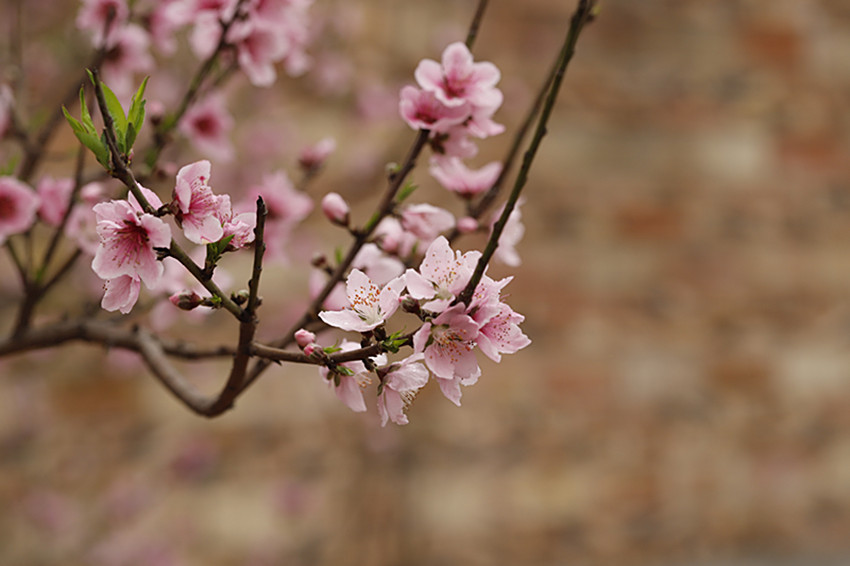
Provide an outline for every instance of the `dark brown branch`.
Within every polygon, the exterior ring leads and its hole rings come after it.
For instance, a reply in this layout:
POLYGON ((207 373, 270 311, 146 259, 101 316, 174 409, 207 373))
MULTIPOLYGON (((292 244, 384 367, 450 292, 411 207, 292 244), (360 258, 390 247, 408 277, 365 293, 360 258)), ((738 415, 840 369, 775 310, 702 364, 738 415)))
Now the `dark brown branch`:
MULTIPOLYGON (((0 357, 57 346, 70 342, 80 341, 139 352, 140 347, 136 333, 108 322, 85 319, 79 319, 60 322, 36 329, 29 329, 22 334, 14 336, 0 342, 0 357)), ((236 350, 229 346, 202 347, 175 341, 158 340, 162 348, 168 355, 184 359, 193 360, 233 356, 236 350)))

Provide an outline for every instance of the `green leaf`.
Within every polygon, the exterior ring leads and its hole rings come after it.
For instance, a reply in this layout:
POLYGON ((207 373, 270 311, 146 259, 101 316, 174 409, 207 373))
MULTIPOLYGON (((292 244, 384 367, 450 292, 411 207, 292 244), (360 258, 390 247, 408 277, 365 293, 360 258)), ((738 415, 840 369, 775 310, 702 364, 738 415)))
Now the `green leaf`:
POLYGON ((126 149, 127 154, 132 148, 137 136, 137 131, 135 126, 132 122, 128 122, 127 131, 124 144, 126 149))
POLYGON ((11 158, 5 165, 0 165, 0 176, 8 176, 12 175, 16 168, 20 160, 20 156, 16 155, 11 158))
POLYGON ((149 77, 145 77, 137 91, 133 96, 127 116, 128 122, 134 125, 137 132, 140 131, 144 120, 144 111, 145 101, 143 98, 146 87, 149 77))
POLYGON ((75 133, 81 132, 85 133, 86 129, 77 119, 72 116, 64 106, 62 106, 62 110, 65 117, 69 124, 72 128, 75 133))
POLYGON ((324 352, 328 354, 332 354, 341 351, 341 347, 340 347, 336 345, 332 345, 334 346, 330 346, 323 348, 324 352))
POLYGON ((108 111, 112 118, 114 123, 116 136, 118 143, 118 149, 123 153, 127 153, 127 148, 123 147, 127 132, 127 119, 120 102, 115 94, 105 83, 101 82, 101 85, 108 111))
POLYGON ((396 203, 400 204, 406 200, 410 196, 418 189, 418 185, 409 180, 399 191, 396 196, 395 201, 396 203))
POLYGON ((96 129, 87 106, 84 93, 84 90, 81 86, 79 97, 80 97, 81 115, 82 123, 88 132, 92 134, 96 134, 96 129))

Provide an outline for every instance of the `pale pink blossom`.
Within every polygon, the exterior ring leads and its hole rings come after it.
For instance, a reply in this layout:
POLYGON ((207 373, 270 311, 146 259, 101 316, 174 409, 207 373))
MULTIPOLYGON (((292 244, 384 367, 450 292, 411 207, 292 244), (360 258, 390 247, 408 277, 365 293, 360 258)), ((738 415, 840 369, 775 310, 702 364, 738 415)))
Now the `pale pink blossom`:
MULTIPOLYGON (((323 308, 330 310, 341 310, 347 307, 348 303, 345 286, 342 282, 338 282, 331 291, 323 303, 323 308)), ((326 272, 320 269, 312 269, 308 279, 308 288, 311 299, 315 299, 324 288, 328 281, 328 276, 326 272)))
POLYGON ((425 363, 430 371, 437 377, 441 390, 447 398, 457 405, 460 405, 460 385, 470 385, 476 382, 481 373, 477 360, 473 351, 476 345, 475 341, 478 335, 478 325, 471 317, 464 313, 464 305, 458 304, 444 311, 436 318, 422 326, 413 337, 414 349, 415 353, 424 353, 425 363))
POLYGON ((303 148, 300 152, 298 158, 298 162, 300 166, 307 171, 313 171, 321 167, 336 148, 336 141, 332 138, 326 137, 312 145, 303 148))
POLYGON ((499 362, 502 354, 512 354, 529 345, 532 341, 519 329, 519 324, 524 320, 524 316, 515 312, 506 304, 501 303, 498 313, 491 317, 479 330, 477 341, 478 345, 483 353, 494 361, 499 362))
POLYGON ((120 29, 115 35, 115 40, 104 61, 102 67, 106 82, 119 98, 128 100, 138 86, 135 78, 137 74, 150 73, 154 68, 154 61, 149 52, 150 40, 148 33, 138 25, 128 24, 120 29))
POLYGON ((94 205, 104 200, 106 192, 104 185, 98 182, 94 182, 84 185, 80 190, 80 198, 82 202, 74 205, 65 228, 67 234, 79 247, 82 251, 90 255, 95 255, 100 239, 96 231, 97 219, 93 209, 94 205))
POLYGON ((476 156, 478 152, 478 147, 474 141, 470 139, 470 133, 469 129, 464 123, 450 128, 446 131, 432 137, 430 142, 436 156, 440 156, 448 158, 453 157, 463 159, 470 158, 476 156))
POLYGON ((412 355, 398 363, 394 363, 387 368, 381 368, 378 373, 386 372, 383 377, 377 404, 378 411, 383 427, 390 420, 396 424, 401 425, 408 424, 408 419, 404 411, 410 406, 419 390, 426 385, 429 378, 429 372, 421 362, 425 354, 419 353, 412 355))
POLYGON ((247 199, 242 202, 238 210, 255 210, 255 204, 257 196, 262 196, 267 207, 268 213, 266 220, 264 237, 267 247, 267 259, 285 261, 286 257, 286 247, 294 227, 306 217, 313 209, 313 201, 304 193, 296 190, 289 178, 284 171, 279 171, 272 174, 265 175, 261 184, 249 188, 247 199))
POLYGON ((175 37, 175 32, 182 27, 190 23, 192 17, 191 8, 186 0, 158 0, 155 4, 148 19, 148 28, 154 44, 159 51, 166 55, 171 55, 176 51, 177 45, 175 37))
POLYGON ((432 159, 430 167, 430 173, 443 187, 465 198, 471 198, 490 189, 500 175, 502 168, 502 164, 498 162, 492 162, 478 169, 469 169, 459 158, 447 158, 443 159, 432 159))
POLYGON ((302 328, 294 333, 294 337, 297 345, 302 349, 316 342, 316 335, 308 330, 302 328))
POLYGON ((229 216, 230 203, 229 197, 225 198, 214 194, 208 183, 210 176, 211 166, 209 161, 203 160, 184 166, 178 171, 174 193, 174 197, 178 207, 176 218, 188 240, 198 244, 204 244, 216 242, 222 238, 224 233, 221 218, 229 216))
POLYGON ((129 16, 129 9, 125 0, 82 0, 82 5, 76 19, 76 25, 78 29, 89 32, 92 38, 92 42, 95 47, 112 47, 116 40, 120 30, 125 26, 129 16))
MULTIPOLYGON (((520 199, 511 213, 499 238, 498 245, 494 257, 511 267, 515 267, 521 265, 521 259, 516 247, 523 237, 525 232, 525 228, 522 219, 520 207, 524 201, 520 199)), ((504 209, 504 204, 500 209, 495 212, 491 220, 491 230, 500 217, 504 209)))
POLYGON ((470 109, 468 105, 448 106, 438 99, 433 92, 419 89, 412 86, 406 86, 401 89, 399 108, 401 116, 411 128, 430 130, 434 132, 445 132, 462 123, 470 116, 470 109))
POLYGON ((347 331, 366 332, 371 330, 384 323, 398 308, 400 294, 404 287, 404 279, 400 277, 389 282, 380 290, 364 272, 354 268, 347 279, 346 292, 349 306, 341 310, 335 311, 321 311, 318 316, 327 324, 347 331))
POLYGON ((408 292, 413 298, 428 301, 421 306, 427 310, 434 312, 441 312, 454 300, 457 294, 461 292, 469 280, 481 255, 477 250, 464 253, 453 251, 445 237, 439 236, 428 248, 418 271, 409 268, 404 276, 408 292))
POLYGON ((347 226, 349 222, 349 216, 350 210, 348 205, 341 195, 332 191, 324 196, 321 203, 321 207, 324 214, 332 223, 343 226, 347 226))
POLYGON ((235 21, 228 31, 227 38, 228 43, 236 46, 238 64, 253 85, 262 87, 269 86, 276 80, 277 74, 274 67, 274 63, 282 59, 286 52, 287 48, 286 38, 272 26, 262 20, 254 19, 235 21))
POLYGON ((180 122, 179 129, 199 152, 221 161, 228 161, 232 159, 234 154, 234 149, 229 137, 234 125, 234 121, 227 109, 222 96, 213 94, 209 96, 200 102, 189 108, 180 122))
POLYGON ((468 216, 457 219, 457 228, 460 233, 465 234, 471 233, 477 231, 479 227, 479 222, 475 218, 468 216))
POLYGON ((163 272, 163 266, 157 259, 155 248, 166 248, 170 246, 171 234, 169 226, 161 219, 149 214, 140 214, 126 201, 113 201, 96 204, 94 210, 97 220, 97 233, 101 239, 92 262, 92 268, 100 278, 110 280, 125 275, 143 280, 147 286, 152 287, 157 283, 163 272))
POLYGON ((73 179, 67 178, 56 179, 49 176, 44 176, 37 185, 36 189, 41 201, 38 213, 42 220, 49 225, 54 227, 59 226, 68 208, 74 185, 73 179))
MULTIPOLYGON (((353 375, 347 375, 340 373, 332 373, 324 366, 319 368, 320 374, 334 390, 335 395, 348 406, 352 411, 363 412, 367 410, 362 390, 371 383, 368 371, 363 362, 358 360, 339 364, 352 371, 353 375)), ((359 349, 360 345, 356 342, 344 341, 339 345, 342 352, 359 349)))
POLYGON ((501 93, 495 86, 500 78, 500 72, 496 66, 488 62, 473 63, 473 57, 467 46, 460 41, 447 46, 442 55, 442 63, 427 59, 421 61, 415 71, 416 80, 422 88, 434 93, 440 101, 449 106, 460 106, 467 103, 484 107, 498 106, 501 102, 501 93))
POLYGON ((387 217, 383 218, 376 228, 375 233, 376 239, 380 242, 381 248, 388 253, 395 254, 401 257, 406 257, 412 252, 413 248, 418 242, 418 238, 413 234, 404 230, 400 220, 394 217, 387 217))
POLYGON ((5 176, 0 178, 0 245, 10 236, 23 232, 30 228, 35 220, 36 214, 40 204, 40 200, 37 194, 28 185, 13 177, 5 176))
POLYGON ((455 218, 449 211, 426 203, 414 204, 405 207, 401 214, 401 225, 404 230, 416 236, 423 247, 429 246, 438 235, 449 230, 455 226, 455 218))
POLYGON ((106 280, 104 286, 104 295, 101 302, 101 307, 105 310, 111 312, 117 310, 124 314, 129 313, 137 301, 139 296, 141 283, 138 277, 127 275, 119 275, 121 276, 106 280))
POLYGON ((405 270, 404 264, 400 260, 385 253, 374 243, 367 243, 362 247, 353 260, 352 266, 365 272, 374 283, 378 285, 384 285, 393 279, 403 274, 405 270))

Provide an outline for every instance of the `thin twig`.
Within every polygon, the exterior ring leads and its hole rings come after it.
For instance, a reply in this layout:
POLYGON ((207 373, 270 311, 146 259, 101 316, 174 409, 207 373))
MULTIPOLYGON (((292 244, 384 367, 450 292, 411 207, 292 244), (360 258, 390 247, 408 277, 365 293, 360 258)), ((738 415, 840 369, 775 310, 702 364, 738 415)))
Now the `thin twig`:
POLYGON ((558 95, 566 69, 575 51, 575 45, 584 26, 589 20, 594 7, 594 0, 580 0, 571 20, 565 40, 559 55, 554 75, 546 80, 546 84, 550 84, 548 93, 540 115, 534 135, 524 155, 522 164, 501 216, 494 225, 486 246, 473 274, 465 288, 458 296, 454 303, 469 304, 476 287, 480 281, 487 266, 498 245, 498 241, 526 183, 530 169, 542 140, 546 133, 546 127, 558 95))

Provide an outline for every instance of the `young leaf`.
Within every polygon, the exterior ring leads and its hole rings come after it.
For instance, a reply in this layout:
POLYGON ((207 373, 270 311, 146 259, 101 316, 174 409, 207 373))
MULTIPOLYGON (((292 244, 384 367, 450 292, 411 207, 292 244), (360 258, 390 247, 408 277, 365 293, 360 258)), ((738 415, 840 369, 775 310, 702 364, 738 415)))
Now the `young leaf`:
POLYGON ((395 202, 399 204, 403 203, 412 193, 418 189, 418 185, 417 185, 410 181, 408 181, 399 191, 396 196, 395 202))
POLYGON ((145 113, 145 105, 146 101, 143 98, 146 87, 149 77, 145 77, 137 91, 132 98, 129 110, 127 116, 128 123, 132 124, 135 128, 136 134, 140 131, 144 121, 145 113))
POLYGON ((128 154, 130 150, 131 150, 136 139, 137 133, 136 127, 133 122, 128 122, 126 135, 125 142, 125 146, 128 154))
POLYGON ((118 144, 118 149, 123 153, 127 153, 127 148, 123 147, 127 131, 127 119, 120 102, 114 93, 105 83, 101 83, 102 88, 107 109, 113 120, 116 132, 116 137, 118 144))
POLYGON ((92 134, 96 134, 96 129, 87 106, 84 93, 84 88, 81 87, 79 97, 80 97, 81 115, 82 123, 88 132, 92 134))

